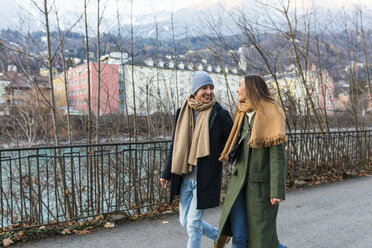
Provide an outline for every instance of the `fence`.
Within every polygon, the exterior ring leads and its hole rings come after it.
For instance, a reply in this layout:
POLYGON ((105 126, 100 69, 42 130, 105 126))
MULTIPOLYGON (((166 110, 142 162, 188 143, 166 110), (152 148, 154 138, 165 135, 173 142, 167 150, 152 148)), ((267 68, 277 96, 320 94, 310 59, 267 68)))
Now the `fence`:
POLYGON ((288 173, 287 180, 293 180, 297 179, 306 180, 312 180, 316 177, 328 177, 341 176, 347 172, 358 172, 371 166, 372 160, 372 130, 366 131, 331 132, 321 133, 296 133, 288 134, 287 156, 288 160, 288 173))
MULTIPOLYGON (((168 200, 168 190, 162 188, 158 181, 166 159, 167 151, 170 141, 89 145, 11 149, 0 150, 0 220, 2 229, 21 229, 36 226, 52 224, 72 220, 78 220, 108 213, 121 212, 128 216, 141 213, 147 213, 168 200)), ((298 133, 288 134, 289 141, 287 146, 288 164, 288 180, 298 179, 309 180, 315 175, 327 176, 333 173, 341 175, 347 171, 358 171, 371 164, 371 142, 372 130, 368 131, 315 133, 298 133)), ((228 174, 226 170, 223 182, 225 187, 228 181, 228 174)))

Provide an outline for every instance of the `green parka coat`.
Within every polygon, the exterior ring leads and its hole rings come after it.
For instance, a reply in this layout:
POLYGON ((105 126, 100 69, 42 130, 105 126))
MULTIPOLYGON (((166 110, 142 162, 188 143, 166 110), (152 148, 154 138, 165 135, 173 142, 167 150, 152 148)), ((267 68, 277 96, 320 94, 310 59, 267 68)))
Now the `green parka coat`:
POLYGON ((229 218, 232 207, 237 197, 241 190, 245 190, 246 200, 247 222, 248 238, 249 248, 275 248, 279 247, 276 226, 276 220, 279 204, 271 205, 270 199, 273 198, 285 199, 286 158, 284 144, 269 147, 259 148, 252 148, 247 145, 251 135, 251 131, 254 121, 255 115, 252 120, 250 125, 246 115, 242 127, 241 134, 243 135, 248 129, 248 132, 242 141, 243 143, 235 168, 232 171, 230 182, 221 215, 219 227, 220 232, 218 237, 225 236, 232 236, 231 226, 229 218))

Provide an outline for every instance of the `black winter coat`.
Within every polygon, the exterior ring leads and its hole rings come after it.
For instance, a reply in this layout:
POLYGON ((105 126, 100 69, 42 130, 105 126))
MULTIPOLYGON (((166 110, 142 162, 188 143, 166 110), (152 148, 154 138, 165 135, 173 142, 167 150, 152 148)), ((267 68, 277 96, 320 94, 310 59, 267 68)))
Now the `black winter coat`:
MULTIPOLYGON (((219 205, 222 173, 222 162, 218 161, 218 160, 232 128, 233 122, 227 110, 223 109, 217 101, 212 109, 209 121, 210 141, 210 156, 199 158, 197 162, 197 209, 206 209, 215 207, 219 205)), ((174 134, 180 109, 177 110, 177 111, 172 140, 164 169, 162 173, 162 178, 171 181, 170 203, 172 202, 175 196, 180 194, 180 189, 182 181, 182 176, 171 173, 172 156, 173 150, 174 134)))

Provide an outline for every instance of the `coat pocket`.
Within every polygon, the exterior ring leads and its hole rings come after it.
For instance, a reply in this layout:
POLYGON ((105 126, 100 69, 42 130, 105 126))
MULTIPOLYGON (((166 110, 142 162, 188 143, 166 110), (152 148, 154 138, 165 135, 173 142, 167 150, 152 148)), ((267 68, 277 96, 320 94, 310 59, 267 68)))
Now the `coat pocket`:
POLYGON ((265 173, 251 173, 249 177, 250 180, 253 188, 254 188, 258 196, 257 200, 262 202, 263 201, 267 201, 268 198, 269 200, 269 176, 265 173))

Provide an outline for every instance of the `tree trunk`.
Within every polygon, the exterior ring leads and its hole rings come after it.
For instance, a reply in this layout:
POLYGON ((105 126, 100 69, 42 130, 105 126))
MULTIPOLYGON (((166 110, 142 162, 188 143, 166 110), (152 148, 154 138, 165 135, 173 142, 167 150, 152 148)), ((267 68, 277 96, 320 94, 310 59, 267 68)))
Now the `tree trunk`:
MULTIPOLYGON (((55 101, 54 94, 53 76, 52 63, 52 59, 50 38, 48 14, 47 0, 44 0, 44 10, 45 22, 47 42, 48 56, 49 83, 50 85, 51 111, 54 129, 55 143, 56 147, 60 145, 59 136, 59 130, 57 118, 55 101)), ((58 159, 59 169, 60 174, 62 183, 62 188, 64 196, 67 218, 70 219, 74 216, 72 216, 70 201, 66 184, 65 174, 65 170, 64 165, 61 159, 58 159)), ((61 152, 57 149, 57 155, 61 152)))

